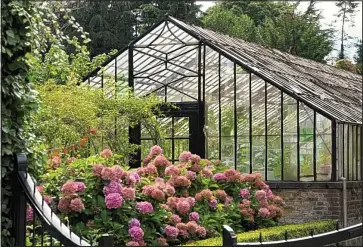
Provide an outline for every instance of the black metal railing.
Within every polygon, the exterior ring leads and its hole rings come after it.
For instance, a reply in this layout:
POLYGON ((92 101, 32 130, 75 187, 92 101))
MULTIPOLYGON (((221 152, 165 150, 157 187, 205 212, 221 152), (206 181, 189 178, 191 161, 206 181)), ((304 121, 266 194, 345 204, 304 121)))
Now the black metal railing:
POLYGON ((52 210, 38 190, 35 182, 27 172, 28 166, 26 154, 18 154, 14 156, 15 161, 15 165, 13 173, 13 200, 12 205, 15 242, 15 246, 107 246, 113 246, 113 239, 111 235, 104 234, 95 242, 89 241, 84 238, 85 237, 79 236, 72 232, 70 226, 65 225, 52 210))
POLYGON ((301 247, 322 246, 334 244, 338 244, 345 241, 362 236, 363 232, 362 223, 345 228, 339 229, 337 224, 337 230, 332 231, 321 234, 314 234, 312 230, 310 236, 299 238, 292 239, 288 239, 288 231, 285 232, 285 239, 277 241, 268 241, 264 242, 263 239, 262 233, 260 233, 259 238, 259 242, 242 243, 238 243, 236 234, 230 226, 226 225, 223 226, 223 247, 236 246, 242 247, 247 246, 277 247, 283 246, 284 247, 290 246, 293 247, 301 247))

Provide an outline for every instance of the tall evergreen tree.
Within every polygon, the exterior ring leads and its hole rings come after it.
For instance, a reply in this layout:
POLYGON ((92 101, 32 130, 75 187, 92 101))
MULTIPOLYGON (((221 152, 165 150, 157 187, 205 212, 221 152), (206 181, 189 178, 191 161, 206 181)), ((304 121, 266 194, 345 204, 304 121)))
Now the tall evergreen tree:
POLYGON ((80 0, 65 3, 72 9, 72 13, 81 26, 89 33, 92 41, 89 48, 92 57, 102 53, 107 53, 113 49, 120 49, 128 45, 128 43, 158 21, 167 13, 175 17, 190 23, 197 23, 200 6, 195 4, 195 0, 178 1, 166 0, 146 0, 124 1, 105 0, 101 1, 87 0, 80 0))
POLYGON ((262 3, 250 1, 237 1, 225 0, 220 3, 210 8, 202 18, 205 27, 249 41, 265 45, 303 57, 325 63, 324 59, 333 49, 332 29, 322 29, 319 21, 321 17, 320 11, 315 8, 315 1, 311 1, 306 11, 297 11, 298 2, 294 4, 285 2, 264 2, 262 3), (267 13, 266 17, 255 13, 267 13))
POLYGON ((357 13, 357 8, 359 5, 359 3, 353 1, 345 0, 339 0, 336 4, 336 5, 339 9, 337 16, 339 18, 341 18, 341 24, 340 33, 341 31, 340 40, 340 46, 339 59, 343 59, 345 58, 344 47, 344 41, 348 40, 349 38, 345 32, 345 24, 350 22, 352 26, 353 24, 354 26, 354 18, 356 11, 357 13))

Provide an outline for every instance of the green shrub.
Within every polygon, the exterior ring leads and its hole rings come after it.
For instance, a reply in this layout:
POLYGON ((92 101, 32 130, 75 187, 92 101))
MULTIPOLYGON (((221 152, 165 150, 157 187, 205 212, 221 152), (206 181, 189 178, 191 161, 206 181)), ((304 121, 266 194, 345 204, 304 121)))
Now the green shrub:
MULTIPOLYGON (((335 230, 336 226, 336 222, 332 220, 328 220, 324 221, 317 221, 309 222, 301 224, 291 224, 261 229, 253 231, 237 234, 237 238, 238 242, 259 242, 260 231, 262 234, 262 241, 276 241, 281 240, 285 238, 285 231, 287 230, 289 239, 293 238, 297 238, 304 237, 309 235, 313 229, 314 234, 318 234, 335 230)), ((190 243, 184 246, 222 246, 222 237, 216 237, 211 239, 201 240, 190 243)))

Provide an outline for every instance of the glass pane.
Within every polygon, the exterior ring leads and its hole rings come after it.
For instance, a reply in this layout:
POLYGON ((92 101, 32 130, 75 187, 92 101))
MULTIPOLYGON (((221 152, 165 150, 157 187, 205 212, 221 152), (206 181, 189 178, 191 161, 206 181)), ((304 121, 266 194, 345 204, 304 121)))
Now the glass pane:
POLYGON ((244 173, 250 173, 250 162, 249 164, 250 156, 250 152, 249 129, 249 92, 250 78, 250 74, 237 65, 236 70, 236 89, 237 123, 237 166, 238 170, 244 173))
POLYGON ((167 139, 165 140, 164 141, 162 147, 164 152, 164 156, 170 160, 172 159, 172 141, 171 139, 167 139))
POLYGON ((267 150, 267 169, 268 167, 267 176, 267 180, 281 180, 281 136, 275 135, 273 136, 271 135, 267 137, 267 150))
POLYGON ((162 135, 166 138, 171 138, 172 136, 172 118, 170 117, 167 117, 163 118, 157 119, 160 124, 160 129, 162 133, 162 135))
POLYGON ((331 153, 332 149, 331 130, 331 121, 325 117, 317 113, 316 116, 316 123, 317 127, 316 132, 316 144, 317 152, 316 150, 317 172, 317 181, 328 181, 331 179, 332 163, 332 158, 331 153))
POLYGON ((314 181, 314 161, 313 157, 314 151, 314 111, 301 102, 299 105, 299 117, 300 139, 300 181, 314 181))
POLYGON ((206 157, 209 159, 219 159, 219 69, 219 54, 213 50, 208 47, 206 49, 206 65, 205 69, 206 73, 205 84, 205 120, 206 130, 205 134, 206 148, 206 157))
POLYGON ((250 149, 249 136, 239 136, 238 139, 238 145, 237 149, 238 153, 237 162, 237 169, 243 173, 250 173, 250 149))
POLYGON ((187 117, 174 117, 174 138, 188 138, 189 140, 189 118, 187 117))
POLYGON ((265 81, 253 74, 251 74, 251 91, 252 119, 252 134, 255 135, 264 135, 265 133, 265 81))
POLYGON ((224 164, 231 166, 234 166, 234 144, 234 138, 229 136, 230 137, 226 136, 221 138, 222 144, 222 151, 221 158, 224 164))
POLYGON ((267 85, 267 134, 272 135, 281 135, 281 91, 275 87, 268 84, 267 85))
POLYGON ((289 96, 283 93, 283 132, 284 154, 284 162, 283 167, 284 175, 283 180, 291 180, 295 181, 298 180, 297 175, 297 105, 296 100, 289 96))
POLYGON ((252 160, 253 172, 261 173, 263 179, 265 176, 265 136, 253 136, 252 139, 252 160))
POLYGON ((234 96, 234 82, 233 84, 234 77, 233 72, 234 64, 230 61, 221 56, 221 83, 220 87, 221 97, 221 133, 222 139, 221 150, 221 157, 222 161, 231 166, 234 166, 234 102, 233 104, 234 96))

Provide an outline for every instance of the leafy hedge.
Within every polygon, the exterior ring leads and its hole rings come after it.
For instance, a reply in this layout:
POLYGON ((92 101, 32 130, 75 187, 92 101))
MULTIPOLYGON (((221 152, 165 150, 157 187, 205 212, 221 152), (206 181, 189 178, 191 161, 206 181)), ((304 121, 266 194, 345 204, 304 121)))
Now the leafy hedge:
MULTIPOLYGON (((237 238, 238 242, 259 242, 260 232, 262 233, 262 241, 276 241, 281 240, 285 238, 285 230, 287 230, 289 239, 293 238, 297 238, 304 237, 309 235, 313 229, 314 234, 318 234, 335 230, 336 226, 336 222, 332 220, 325 221, 317 221, 309 222, 302 224, 291 224, 268 228, 258 229, 260 230, 253 231, 237 234, 237 238)), ((222 237, 217 237, 208 239, 196 241, 183 246, 222 246, 222 237)))

